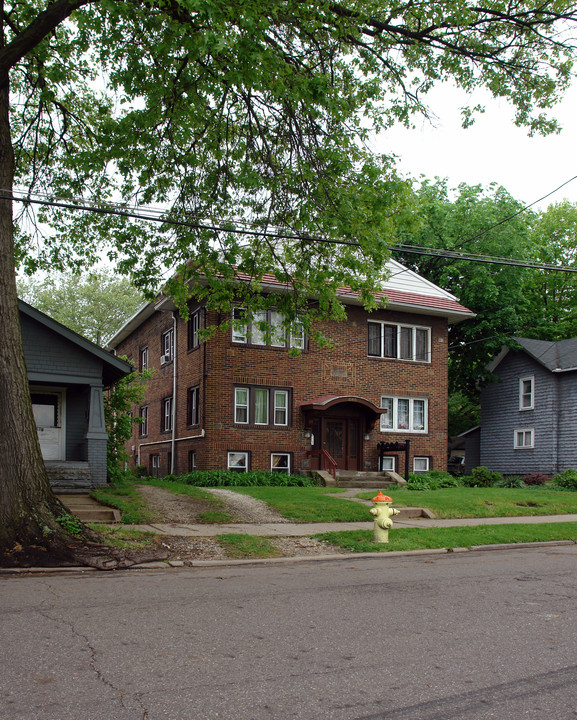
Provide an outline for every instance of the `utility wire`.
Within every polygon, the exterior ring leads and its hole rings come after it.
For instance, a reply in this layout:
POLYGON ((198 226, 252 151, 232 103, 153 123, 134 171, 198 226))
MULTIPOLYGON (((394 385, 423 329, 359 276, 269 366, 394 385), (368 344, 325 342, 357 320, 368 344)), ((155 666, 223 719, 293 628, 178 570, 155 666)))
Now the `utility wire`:
MULTIPOLYGON (((166 214, 166 210, 150 208, 130 209, 112 204, 98 206, 88 204, 84 201, 74 201, 56 200, 19 191, 0 190, 0 199, 72 210, 90 212, 105 215, 111 215, 215 232, 225 232, 255 237, 267 237, 272 239, 314 242, 361 247, 359 242, 322 237, 305 234, 292 234, 262 230, 253 230, 248 227, 240 228, 235 226, 238 222, 225 226, 175 218, 166 214)), ((491 264, 546 270, 551 271, 577 273, 577 267, 572 267, 486 255, 404 244, 390 246, 391 250, 405 253, 491 264)), ((533 205, 552 194, 576 178, 575 176, 540 199, 527 206, 514 215, 506 218, 470 240, 477 239, 499 225, 512 219, 533 205)))

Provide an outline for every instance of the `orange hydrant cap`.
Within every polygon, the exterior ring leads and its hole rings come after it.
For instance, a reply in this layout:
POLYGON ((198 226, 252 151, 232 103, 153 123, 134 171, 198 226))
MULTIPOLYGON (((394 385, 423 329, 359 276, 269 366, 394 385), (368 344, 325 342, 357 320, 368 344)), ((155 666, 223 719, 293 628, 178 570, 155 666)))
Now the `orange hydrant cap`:
POLYGON ((378 491, 380 492, 373 498, 372 497, 372 502, 392 502, 392 498, 383 494, 382 491, 378 491))

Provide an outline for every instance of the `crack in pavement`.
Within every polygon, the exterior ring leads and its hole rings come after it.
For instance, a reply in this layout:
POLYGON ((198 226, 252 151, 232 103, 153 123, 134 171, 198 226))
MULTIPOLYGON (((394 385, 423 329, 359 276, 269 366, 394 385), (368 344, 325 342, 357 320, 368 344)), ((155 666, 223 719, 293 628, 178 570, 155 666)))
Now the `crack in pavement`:
MULTIPOLYGON (((39 615, 52 622, 68 628, 71 632, 73 637, 77 638, 83 641, 89 652, 90 656, 89 665, 97 680, 116 693, 121 706, 126 710, 130 711, 136 709, 126 704, 125 699, 125 693, 124 689, 117 686, 112 681, 107 678, 97 665, 97 651, 91 642, 89 637, 78 629, 72 621, 60 616, 54 617, 48 613, 51 611, 56 612, 55 607, 42 608, 42 605, 48 602, 48 599, 42 601, 38 610, 39 615)), ((149 710, 142 701, 141 697, 142 693, 133 693, 131 696, 138 706, 138 710, 142 712, 141 720, 148 720, 149 716, 149 710)), ((50 583, 46 581, 40 582, 56 600, 60 598, 50 583)))

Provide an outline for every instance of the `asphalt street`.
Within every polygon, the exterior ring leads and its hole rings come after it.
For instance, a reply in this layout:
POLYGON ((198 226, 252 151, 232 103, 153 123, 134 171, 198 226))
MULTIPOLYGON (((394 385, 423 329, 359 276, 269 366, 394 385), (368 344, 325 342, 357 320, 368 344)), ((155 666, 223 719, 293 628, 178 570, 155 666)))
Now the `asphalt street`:
POLYGON ((434 555, 359 558, 246 566, 0 576, 0 639, 2 651, 0 718, 4 720, 262 720, 266 719, 395 720, 568 719, 577 717, 577 545, 434 555))

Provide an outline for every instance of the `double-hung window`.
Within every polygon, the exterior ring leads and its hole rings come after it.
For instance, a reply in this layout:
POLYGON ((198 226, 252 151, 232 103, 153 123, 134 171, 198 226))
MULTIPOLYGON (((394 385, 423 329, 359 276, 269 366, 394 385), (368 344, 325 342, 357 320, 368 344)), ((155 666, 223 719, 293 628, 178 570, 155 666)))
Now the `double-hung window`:
POLYGON ((248 472, 249 468, 249 452, 237 452, 229 451, 227 454, 227 469, 238 472, 248 472))
POLYGON ((188 350, 192 350, 200 346, 199 332, 201 328, 201 308, 198 308, 190 314, 187 328, 188 342, 188 350))
POLYGON ((413 473, 424 473, 429 471, 430 467, 430 458, 426 456, 420 457, 415 456, 413 459, 413 473))
POLYGON ((290 453, 274 452, 271 455, 271 472, 278 472, 282 473, 289 474, 291 470, 290 453))
POLYGON ((256 425, 274 427, 289 426, 289 389, 282 389, 256 386, 241 386, 234 389, 234 420, 235 424, 256 425))
POLYGON ((305 335, 303 325, 297 321, 293 323, 288 332, 285 323, 285 316, 275 310, 263 310, 254 312, 251 318, 248 318, 244 309, 238 307, 233 310, 232 342, 237 343, 271 347, 285 347, 305 349, 305 335))
POLYGON ((187 393, 187 426, 196 426, 200 424, 200 410, 199 403, 200 397, 199 390, 199 386, 189 387, 187 393))
POLYGON ((529 410, 534 409, 534 376, 527 376, 519 378, 519 410, 529 410))
POLYGON ((368 347, 367 352, 370 357, 377 357, 406 360, 417 362, 430 362, 430 347, 431 331, 429 327, 424 327, 396 324, 374 321, 369 321, 368 326, 368 347))
POLYGON ((148 368, 148 346, 145 346, 140 349, 139 354, 139 368, 140 372, 145 372, 148 368))
POLYGON ((140 420, 139 425, 139 436, 143 437, 148 435, 148 406, 141 406, 139 412, 139 416, 140 420))
POLYGON ((167 363, 173 359, 174 349, 174 330, 171 326, 171 328, 162 333, 161 340, 161 365, 167 363))
POLYGON ((425 398, 409 398, 389 396, 381 396, 381 407, 383 411, 381 415, 380 428, 381 432, 392 431, 400 431, 426 433, 428 430, 428 400, 425 398))
POLYGON ((163 399, 162 404, 162 431, 171 431, 173 427, 173 397, 168 397, 163 399))
POLYGON ((530 449, 534 448, 534 428, 519 428, 514 431, 514 449, 530 449))

